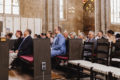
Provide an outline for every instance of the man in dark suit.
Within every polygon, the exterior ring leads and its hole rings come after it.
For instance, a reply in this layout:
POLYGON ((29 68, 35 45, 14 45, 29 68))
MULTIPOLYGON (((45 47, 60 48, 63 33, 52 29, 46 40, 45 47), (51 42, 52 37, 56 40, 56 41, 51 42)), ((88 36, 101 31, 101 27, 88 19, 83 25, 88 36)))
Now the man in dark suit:
POLYGON ((31 36, 30 37, 31 33, 31 31, 32 30, 28 29, 24 32, 24 38, 19 47, 17 53, 18 51, 18 55, 26 55, 33 54, 33 40, 31 36))
POLYGON ((33 53, 33 41, 30 35, 31 35, 31 31, 32 30, 28 29, 26 30, 25 30, 24 34, 24 38, 18 48, 19 49, 14 52, 16 53, 10 53, 9 56, 9 68, 11 68, 11 63, 15 60, 13 59, 17 58, 17 56, 24 55, 32 55, 33 53))

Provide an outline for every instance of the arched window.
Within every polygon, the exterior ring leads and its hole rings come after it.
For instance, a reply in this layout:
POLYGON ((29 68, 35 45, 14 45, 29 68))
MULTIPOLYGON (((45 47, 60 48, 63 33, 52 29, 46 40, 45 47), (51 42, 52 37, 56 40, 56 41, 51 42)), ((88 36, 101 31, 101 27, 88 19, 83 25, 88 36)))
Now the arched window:
POLYGON ((111 23, 114 24, 120 24, 120 0, 111 0, 111 23))

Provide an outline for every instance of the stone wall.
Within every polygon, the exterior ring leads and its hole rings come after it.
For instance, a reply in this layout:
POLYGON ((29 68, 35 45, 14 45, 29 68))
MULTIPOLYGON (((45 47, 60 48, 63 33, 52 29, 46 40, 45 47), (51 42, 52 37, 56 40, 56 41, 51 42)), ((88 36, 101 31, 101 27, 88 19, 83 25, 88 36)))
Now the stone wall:
POLYGON ((83 31, 83 5, 82 0, 67 0, 67 19, 62 21, 59 21, 59 26, 60 24, 63 28, 63 30, 67 30, 69 32, 73 32, 71 31, 77 32, 79 30, 83 31), (69 12, 69 8, 70 8, 73 7, 75 8, 75 13, 71 13, 69 12))
POLYGON ((43 0, 19 0, 20 2, 20 16, 30 18, 42 18, 43 16, 43 0))

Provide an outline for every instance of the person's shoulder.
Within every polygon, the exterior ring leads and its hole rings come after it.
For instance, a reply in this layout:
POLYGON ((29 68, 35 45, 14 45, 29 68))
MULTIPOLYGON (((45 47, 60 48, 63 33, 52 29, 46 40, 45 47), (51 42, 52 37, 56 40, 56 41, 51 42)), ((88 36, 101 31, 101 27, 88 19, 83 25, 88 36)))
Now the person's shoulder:
POLYGON ((63 36, 63 35, 61 33, 56 36, 61 37, 63 36))

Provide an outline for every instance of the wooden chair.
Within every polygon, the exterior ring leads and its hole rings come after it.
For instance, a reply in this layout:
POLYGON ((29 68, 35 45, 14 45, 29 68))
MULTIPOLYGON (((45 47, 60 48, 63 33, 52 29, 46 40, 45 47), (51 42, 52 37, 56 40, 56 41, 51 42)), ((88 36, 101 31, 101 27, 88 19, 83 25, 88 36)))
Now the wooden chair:
MULTIPOLYGON (((91 77, 91 70, 92 70, 91 66, 92 62, 89 62, 93 60, 93 55, 94 57, 93 53, 94 55, 94 43, 92 42, 84 42, 84 43, 83 45, 81 41, 81 45, 78 45, 80 46, 75 49, 72 51, 76 50, 79 51, 80 49, 79 56, 77 55, 79 57, 71 59, 70 59, 68 63, 70 63, 68 65, 71 69, 72 71, 77 73, 78 74, 74 74, 79 76, 77 76, 78 79, 87 77, 91 77), (84 56, 85 51, 89 52, 90 53, 92 54, 88 56, 87 56, 84 56), (85 47, 86 45, 89 46, 91 46, 91 48, 89 49, 85 47), (86 61, 85 58, 87 57, 87 59, 86 61), (88 60, 89 58, 89 61, 87 61, 88 60)), ((73 45, 72 49, 74 47, 73 45)), ((78 44, 77 42, 76 44, 78 44)))
POLYGON ((95 62, 96 64, 94 65, 93 70, 94 71, 94 78, 96 78, 96 79, 102 79, 105 77, 101 76, 101 74, 99 74, 99 72, 97 70, 98 69, 98 66, 101 66, 101 69, 102 67, 107 67, 103 65, 107 65, 108 66, 109 65, 109 50, 110 48, 109 48, 110 47, 110 44, 107 39, 99 39, 97 40, 96 57, 95 57, 95 62), (102 66, 101 64, 103 64, 102 66), (95 66, 97 66, 95 67, 95 66), (97 68, 97 69, 96 68, 97 68), (95 69, 96 69, 96 70, 95 69))
POLYGON ((119 62, 120 64, 120 40, 117 40, 115 44, 112 44, 112 48, 110 58, 110 62, 111 66, 113 66, 120 67, 119 62))
POLYGON ((82 55, 83 57, 83 59, 88 60, 92 62, 94 62, 93 59, 94 61, 95 53, 95 49, 94 45, 95 47, 94 42, 84 42, 82 55), (87 56, 84 55, 87 53, 86 52, 91 54, 87 56), (90 48, 85 47, 87 46, 90 46, 90 48))
POLYGON ((109 65, 109 51, 110 47, 109 49, 110 45, 110 44, 107 39, 98 39, 97 42, 96 55, 96 61, 94 62, 102 64, 109 65))

